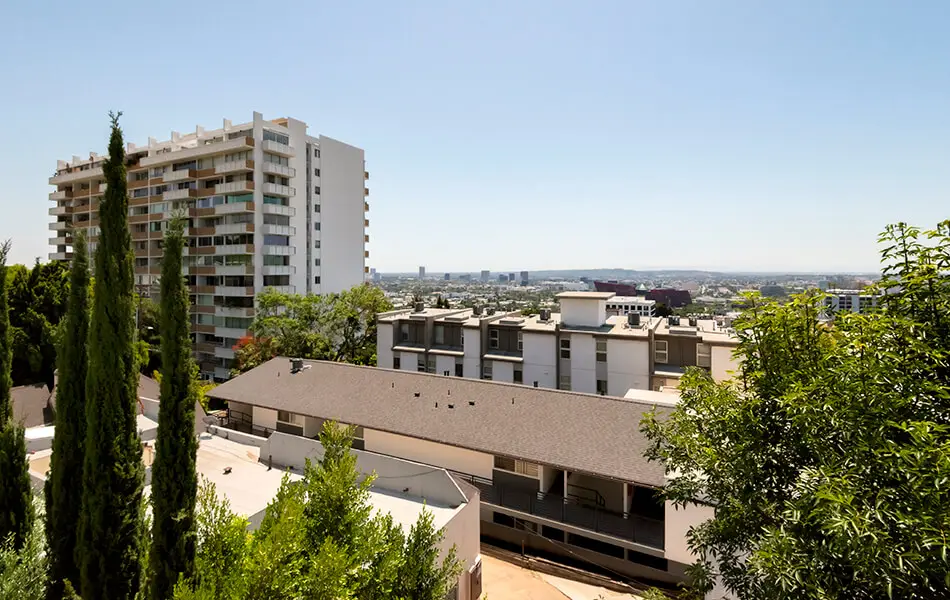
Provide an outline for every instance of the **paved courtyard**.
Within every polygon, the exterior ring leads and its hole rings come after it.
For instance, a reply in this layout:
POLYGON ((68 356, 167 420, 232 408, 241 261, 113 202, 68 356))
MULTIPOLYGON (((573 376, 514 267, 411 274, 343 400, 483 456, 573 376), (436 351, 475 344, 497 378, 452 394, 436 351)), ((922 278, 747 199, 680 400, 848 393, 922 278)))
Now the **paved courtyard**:
POLYGON ((606 589, 532 571, 494 557, 482 554, 483 593, 488 600, 600 600, 635 600, 640 596, 614 592, 606 589))

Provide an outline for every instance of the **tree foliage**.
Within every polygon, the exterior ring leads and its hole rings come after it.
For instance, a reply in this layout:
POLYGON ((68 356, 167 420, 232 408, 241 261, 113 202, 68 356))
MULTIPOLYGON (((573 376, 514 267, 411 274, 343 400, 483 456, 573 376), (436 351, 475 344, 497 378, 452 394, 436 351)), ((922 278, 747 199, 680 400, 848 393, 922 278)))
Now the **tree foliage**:
POLYGON ((14 420, 11 392, 12 336, 8 312, 6 262, 10 246, 8 241, 0 245, 0 542, 5 542, 9 535, 13 548, 18 549, 25 544, 33 523, 32 489, 29 476, 23 426, 14 420))
POLYGON ((8 298, 13 354, 11 374, 14 385, 44 383, 52 388, 54 371, 56 367, 57 329, 65 313, 69 287, 68 265, 64 262, 37 263, 30 269, 22 265, 11 265, 7 273, 8 298))
POLYGON ((271 289, 259 294, 257 313, 251 328, 253 339, 243 341, 236 346, 236 372, 243 372, 278 354, 297 357, 347 362, 355 364, 375 364, 376 348, 376 314, 393 308, 380 289, 366 284, 361 284, 339 294, 315 295, 284 294, 271 289))
POLYGON ((665 461, 670 480, 664 495, 680 506, 702 498, 716 507, 715 518, 691 529, 688 540, 700 559, 694 569, 700 589, 706 589, 716 568, 736 597, 754 599, 824 599, 943 598, 950 595, 950 409, 950 373, 948 369, 950 294, 950 222, 943 222, 933 231, 921 232, 902 223, 888 228, 882 236, 884 270, 881 288, 889 290, 880 310, 866 314, 836 313, 831 323, 823 319, 824 300, 821 294, 795 296, 785 305, 751 296, 750 307, 735 324, 739 338, 740 373, 733 383, 715 383, 703 372, 691 371, 680 385, 681 403, 667 420, 647 419, 642 428, 652 443, 649 458, 665 461))
POLYGON ((251 598, 296 598, 380 600, 389 599, 442 600, 461 570, 454 548, 439 560, 441 533, 434 530, 432 515, 426 510, 407 537, 390 515, 374 515, 368 494, 374 478, 358 472, 355 455, 350 452, 353 430, 327 422, 320 437, 325 451, 321 461, 307 464, 302 481, 294 481, 286 475, 277 495, 268 507, 258 530, 253 535, 245 532, 246 522, 232 515, 225 501, 218 500, 209 484, 202 485, 198 503, 198 549, 194 579, 180 582, 174 593, 177 600, 225 600, 251 598))
POLYGON ((127 219, 128 205, 124 145, 117 115, 113 115, 108 159, 104 161, 104 174, 108 187, 99 208, 101 233, 95 259, 95 275, 88 347, 88 371, 86 383, 87 418, 81 515, 77 554, 81 562, 81 583, 79 591, 84 600, 122 600, 134 598, 140 588, 143 569, 142 501, 144 472, 141 444, 136 426, 138 367, 134 345, 134 294, 133 261, 127 219))
POLYGON ((58 358, 58 381, 56 395, 55 433, 49 472, 45 488, 47 524, 46 528, 49 569, 49 600, 59 600, 63 595, 65 581, 79 583, 79 569, 75 554, 77 536, 76 525, 80 520, 80 510, 82 495, 82 476, 85 439, 86 404, 87 344, 89 324, 89 267, 85 234, 81 230, 74 233, 74 254, 71 266, 68 308, 64 321, 58 358))
MULTIPOLYGON (((10 537, 0 543, 0 600, 42 600, 46 591, 47 559, 44 547, 43 519, 37 519, 33 521, 22 545, 17 547, 10 537)), ((64 599, 61 595, 55 597, 55 600, 64 599)))
POLYGON ((196 462, 197 442, 194 431, 196 388, 194 379, 195 367, 191 355, 188 291, 182 273, 182 259, 184 243, 182 222, 174 221, 165 236, 161 283, 161 332, 162 374, 160 382, 159 418, 151 496, 153 509, 152 543, 149 556, 150 595, 153 600, 165 600, 171 596, 179 576, 189 578, 193 575, 195 555, 195 501, 197 485, 196 462))

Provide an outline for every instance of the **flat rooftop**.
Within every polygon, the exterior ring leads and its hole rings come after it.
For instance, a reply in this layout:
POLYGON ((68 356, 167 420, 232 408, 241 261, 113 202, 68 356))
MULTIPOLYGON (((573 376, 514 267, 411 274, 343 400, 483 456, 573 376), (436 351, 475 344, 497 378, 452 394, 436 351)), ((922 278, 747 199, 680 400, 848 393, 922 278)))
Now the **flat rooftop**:
POLYGON ((613 298, 616 295, 615 292, 578 291, 566 291, 558 294, 554 297, 561 299, 586 299, 605 300, 613 298))
POLYGON ((641 296, 615 296, 609 299, 612 304, 632 304, 651 305, 655 305, 657 301, 647 299, 641 296))

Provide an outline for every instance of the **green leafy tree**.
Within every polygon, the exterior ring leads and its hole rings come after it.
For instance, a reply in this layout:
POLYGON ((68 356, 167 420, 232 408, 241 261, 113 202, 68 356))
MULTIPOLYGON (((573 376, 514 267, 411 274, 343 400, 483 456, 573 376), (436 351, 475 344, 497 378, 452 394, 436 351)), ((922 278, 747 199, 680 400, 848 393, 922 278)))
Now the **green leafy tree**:
POLYGON ((346 362, 357 364, 376 364, 376 315, 393 307, 379 288, 362 284, 338 294, 318 295, 304 295, 286 294, 270 289, 258 295, 257 313, 251 328, 254 337, 241 341, 236 348, 236 363, 235 374, 246 371, 277 355, 346 362))
POLYGON ((84 600, 122 600, 134 598, 140 589, 143 570, 142 502, 144 473, 141 444, 136 426, 138 368, 135 351, 133 258, 127 221, 128 205, 123 137, 116 113, 113 117, 108 155, 103 168, 108 188, 99 209, 101 233, 95 259, 95 275, 88 347, 88 372, 86 382, 87 431, 83 475, 83 491, 78 550, 78 557, 81 562, 81 585, 79 590, 84 600))
POLYGON ((152 600, 165 600, 171 596, 179 577, 189 578, 193 575, 195 555, 195 501, 197 488, 196 461, 197 443, 194 432, 196 389, 194 378, 195 367, 191 355, 188 291, 182 273, 182 261, 184 242, 182 222, 175 220, 165 235, 161 283, 161 341, 162 363, 158 430, 156 442, 156 458, 153 466, 152 487, 153 525, 150 558, 150 593, 152 600))
POLYGON ((52 388, 56 363, 57 329, 65 312, 69 288, 68 264, 61 261, 46 263, 37 263, 30 269, 22 265, 11 265, 7 271, 8 301, 12 338, 13 356, 11 374, 14 385, 43 383, 52 388))
POLYGON ((397 583, 396 592, 397 597, 424 600, 441 600, 447 596, 451 586, 461 572, 461 566, 457 558, 454 546, 440 562, 436 551, 443 539, 443 531, 435 529, 433 513, 424 510, 419 519, 412 527, 406 541, 404 558, 396 576, 397 583))
POLYGON ((715 570, 738 599, 825 599, 944 598, 950 596, 950 486, 950 421, 947 358, 950 347, 947 318, 950 307, 950 222, 943 222, 935 229, 924 233, 900 223, 883 233, 884 288, 891 288, 880 309, 866 314, 837 313, 829 324, 818 318, 824 313, 824 298, 819 293, 792 297, 785 305, 750 295, 750 307, 735 324, 742 362, 736 381, 718 384, 698 370, 687 374, 680 386, 681 402, 667 419, 647 419, 642 428, 653 444, 648 456, 664 461, 671 479, 663 494, 679 506, 702 498, 716 507, 715 518, 691 529, 687 540, 699 559, 692 569, 700 592, 710 587, 715 570))
MULTIPOLYGON (((40 600, 44 598, 47 576, 47 559, 44 546, 43 518, 34 520, 22 545, 16 548, 11 537, 0 543, 0 600, 40 600)), ((62 594, 55 600, 65 600, 62 594)))
POLYGON ((10 535, 14 549, 19 549, 25 544, 32 527, 34 515, 23 426, 14 420, 11 392, 12 338, 8 312, 7 293, 6 261, 11 243, 7 241, 0 246, 0 542, 5 541, 10 535))
POLYGON ((74 234, 74 252, 70 273, 70 293, 67 312, 63 324, 62 342, 59 353, 56 398, 55 433, 49 473, 45 488, 47 524, 46 529, 49 569, 48 599, 60 600, 64 593, 64 581, 79 582, 79 568, 75 552, 77 540, 76 525, 80 520, 80 510, 82 495, 86 413, 87 342, 89 327, 89 268, 86 239, 82 230, 74 234))

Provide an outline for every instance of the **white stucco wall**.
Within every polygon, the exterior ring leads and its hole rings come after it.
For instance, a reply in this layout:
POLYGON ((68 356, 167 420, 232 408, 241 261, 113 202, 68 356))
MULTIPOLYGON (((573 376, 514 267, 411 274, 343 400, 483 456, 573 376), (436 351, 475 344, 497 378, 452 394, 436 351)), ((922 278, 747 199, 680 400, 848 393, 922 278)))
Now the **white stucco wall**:
POLYGON ((440 545, 440 561, 454 545, 458 558, 462 564, 463 569, 459 576, 458 598, 463 599, 469 598, 470 577, 469 573, 472 567, 480 561, 480 503, 477 492, 473 492, 468 501, 443 528, 444 537, 440 545))
POLYGON ((667 501, 665 507, 665 558, 685 564, 691 564, 695 559, 688 547, 686 536, 690 527, 698 525, 705 521, 714 517, 714 508, 703 505, 690 505, 679 509, 675 508, 672 502, 667 501))
POLYGON ((414 372, 418 370, 418 359, 421 353, 403 351, 399 353, 400 359, 400 370, 408 371, 412 371, 414 372))
MULTIPOLYGON (((556 478, 561 471, 558 469, 544 465, 539 465, 540 477, 540 491, 545 492, 550 491, 550 488, 556 478)), ((558 493, 563 493, 563 489, 553 490, 558 493)))
POLYGON ((481 378, 481 349, 480 330, 476 328, 463 327, 463 334, 464 355, 463 364, 463 373, 465 378, 481 378))
POLYGON ((596 373, 595 369, 596 357, 595 339, 592 335, 581 333, 570 333, 571 345, 571 390, 586 393, 596 393, 596 373))
POLYGON ((493 369, 493 375, 492 379, 495 381, 508 382, 510 383, 514 381, 514 364, 513 362, 498 360, 492 361, 493 369))
POLYGON ((366 429, 364 433, 365 450, 415 461, 489 479, 491 478, 494 460, 493 455, 480 453, 469 450, 375 430, 366 429))
POLYGON ((650 389, 649 358, 649 342, 645 340, 640 341, 608 338, 607 346, 608 395, 622 397, 629 389, 650 389))
POLYGON ((606 301, 595 299, 565 298, 560 298, 560 307, 561 321, 566 325, 573 325, 594 327, 598 327, 604 324, 606 320, 606 301))
POLYGON ((325 293, 341 292, 364 281, 364 218, 368 216, 364 212, 364 186, 364 150, 324 136, 319 136, 320 154, 321 220, 321 284, 318 292, 325 293))
POLYGON ((384 368, 392 368, 393 364, 393 354, 392 350, 393 342, 393 327, 391 323, 379 323, 377 326, 377 366, 384 368))
POLYGON ((455 376, 455 357, 453 356, 438 355, 430 354, 430 358, 434 357, 436 361, 436 369, 435 373, 443 376, 447 370, 450 376, 455 376))
POLYGON ((276 410, 253 406, 253 424, 258 427, 262 427, 274 430, 276 429, 277 416, 277 412, 276 410))
POLYGON ((556 339, 553 334, 523 332, 523 384, 532 386, 534 381, 538 381, 539 387, 548 388, 557 388, 556 373, 556 352, 555 343, 556 339))
POLYGON ((731 346, 711 346, 711 374, 715 381, 724 381, 732 378, 738 369, 738 362, 731 356, 735 348, 731 346))

